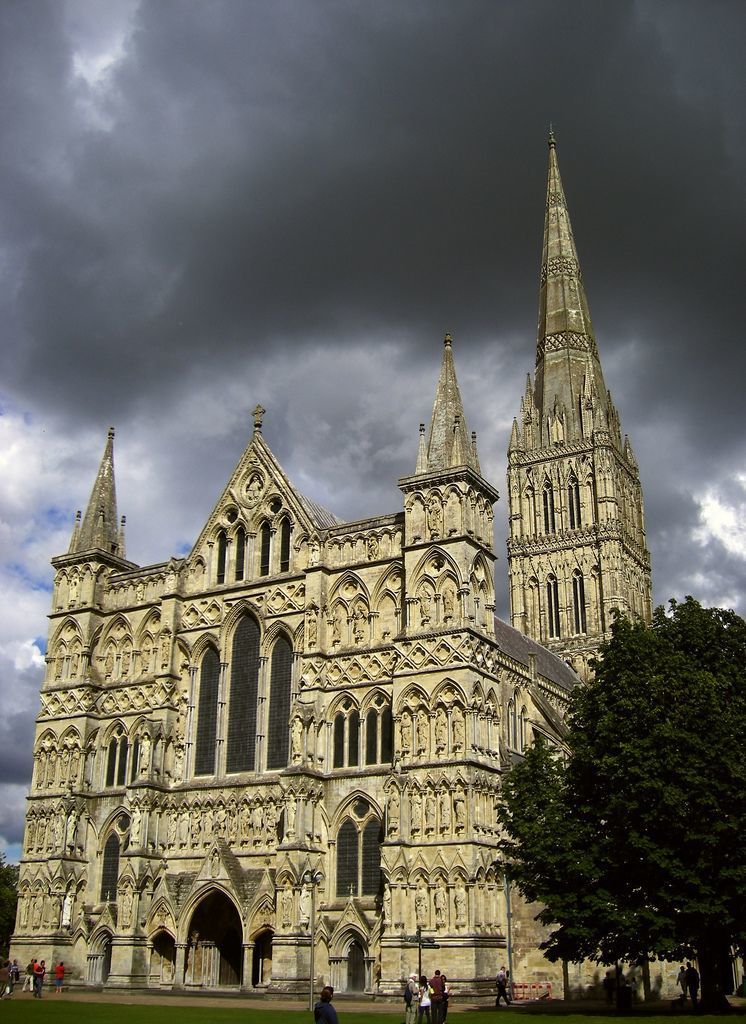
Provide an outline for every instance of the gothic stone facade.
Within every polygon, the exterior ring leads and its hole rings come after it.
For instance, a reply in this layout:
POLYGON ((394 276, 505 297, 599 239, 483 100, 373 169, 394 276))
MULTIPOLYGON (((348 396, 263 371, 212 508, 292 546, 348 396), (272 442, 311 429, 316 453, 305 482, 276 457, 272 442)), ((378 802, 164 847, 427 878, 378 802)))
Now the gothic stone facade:
MULTIPOLYGON (((110 985, 221 986, 298 991, 308 985, 313 930, 315 975, 339 989, 394 992, 417 963, 416 928, 439 941, 438 964, 472 991, 491 986, 498 960, 505 959, 506 905, 498 858, 495 807, 502 773, 534 733, 561 743, 563 712, 576 677, 561 661, 493 617, 493 504, 498 495, 481 476, 460 403, 448 338, 428 446, 421 440, 416 474, 400 481, 404 507, 396 514, 344 524, 294 490, 263 438, 259 409, 253 436, 190 556, 143 569, 125 560, 116 521, 111 434, 87 512, 67 555, 56 558, 53 610, 21 872, 20 899, 13 954, 63 958, 78 978, 110 985)), ((530 928, 516 940, 516 967, 549 973, 530 928)))
MULTIPOLYGON (((403 507, 391 515, 343 524, 291 485, 262 436, 262 408, 256 410, 253 436, 189 556, 142 568, 127 560, 116 510, 112 430, 84 518, 78 518, 68 554, 57 557, 46 672, 37 724, 13 956, 64 959, 75 979, 113 986, 220 987, 284 991, 305 990, 311 974, 343 991, 396 992, 417 962, 416 931, 441 945, 426 967, 440 966, 464 993, 491 990, 497 964, 505 962, 508 909, 497 847, 496 805, 502 775, 536 734, 561 745, 569 693, 579 680, 565 659, 574 658, 581 673, 604 634, 613 605, 648 616, 650 575, 636 465, 603 382, 551 141, 536 387, 529 386, 509 449, 511 627, 494 617, 492 510, 498 494, 481 475, 474 434, 469 436, 447 336, 428 439, 421 425, 415 473, 399 482, 403 507)), ((512 897, 514 977, 562 985, 555 968, 542 958, 533 910, 512 897)))

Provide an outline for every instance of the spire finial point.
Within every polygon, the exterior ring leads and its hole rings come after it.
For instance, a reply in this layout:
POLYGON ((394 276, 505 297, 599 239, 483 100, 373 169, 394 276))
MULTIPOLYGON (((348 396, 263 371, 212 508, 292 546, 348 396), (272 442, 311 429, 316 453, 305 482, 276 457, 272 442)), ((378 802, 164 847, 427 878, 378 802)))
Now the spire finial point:
POLYGON ((108 429, 108 438, 112 441, 115 435, 115 430, 114 426, 110 426, 108 429))
POLYGON ((449 349, 452 345, 452 337, 450 332, 446 332, 444 339, 444 346, 449 349))
POLYGON ((419 433, 424 436, 425 432, 425 424, 420 422, 419 427, 419 433))
POLYGON ((553 123, 551 121, 549 127, 548 144, 550 148, 556 147, 556 141, 554 133, 553 123))
POLYGON ((253 412, 253 423, 255 431, 261 432, 263 421, 263 417, 267 411, 258 403, 253 412))

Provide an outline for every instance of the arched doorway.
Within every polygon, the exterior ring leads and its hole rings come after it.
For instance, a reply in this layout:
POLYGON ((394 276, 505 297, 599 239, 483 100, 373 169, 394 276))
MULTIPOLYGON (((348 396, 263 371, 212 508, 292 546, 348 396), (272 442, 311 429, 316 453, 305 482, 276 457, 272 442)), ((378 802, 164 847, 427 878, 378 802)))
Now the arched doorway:
POLYGON ((152 941, 150 973, 150 984, 156 986, 165 985, 169 986, 173 984, 175 963, 175 942, 173 936, 163 929, 155 934, 152 941))
POLYGON ((189 927, 185 980, 186 986, 213 987, 239 987, 242 981, 242 926, 238 912, 230 899, 222 892, 213 890, 199 903, 192 916, 189 927))
POLYGON ((357 940, 353 940, 349 948, 347 963, 347 992, 362 992, 365 988, 365 954, 362 946, 357 940))
POLYGON ((87 980, 90 985, 105 985, 111 971, 112 949, 112 935, 108 932, 104 932, 94 941, 92 951, 87 954, 87 980))
POLYGON ((271 930, 265 930, 257 935, 254 941, 252 961, 252 987, 266 986, 271 981, 272 961, 272 944, 273 934, 271 930))

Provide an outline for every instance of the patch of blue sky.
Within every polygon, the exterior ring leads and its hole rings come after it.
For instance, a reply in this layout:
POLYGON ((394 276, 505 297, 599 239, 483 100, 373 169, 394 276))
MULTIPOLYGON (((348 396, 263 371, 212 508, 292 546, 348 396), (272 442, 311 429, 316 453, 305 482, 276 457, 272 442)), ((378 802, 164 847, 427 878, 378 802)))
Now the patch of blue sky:
POLYGON ((183 557, 187 555, 191 552, 193 545, 194 541, 183 541, 183 540, 178 543, 177 548, 177 557, 183 557))
POLYGON ((46 655, 47 647, 47 638, 43 636, 38 636, 33 639, 32 643, 40 652, 43 656, 46 655))
POLYGON ((41 511, 39 518, 43 521, 45 525, 53 527, 61 527, 69 524, 72 533, 73 519, 73 514, 69 508, 60 508, 56 506, 50 506, 41 511))
POLYGON ((53 589, 53 582, 48 573, 42 578, 30 573, 25 565, 15 562, 8 562, 5 567, 6 572, 16 577, 19 581, 32 590, 51 593, 53 589))

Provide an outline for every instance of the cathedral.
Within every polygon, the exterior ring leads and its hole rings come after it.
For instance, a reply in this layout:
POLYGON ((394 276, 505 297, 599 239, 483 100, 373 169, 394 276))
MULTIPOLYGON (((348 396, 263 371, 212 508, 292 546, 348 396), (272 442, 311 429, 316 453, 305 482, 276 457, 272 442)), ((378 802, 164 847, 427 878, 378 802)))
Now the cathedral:
POLYGON ((389 514, 346 523, 294 488, 264 437, 264 409, 254 409, 253 434, 189 555, 142 567, 127 559, 116 499, 112 429, 84 516, 78 515, 68 552, 56 558, 45 677, 37 723, 12 957, 66 961, 73 983, 112 987, 300 993, 325 983, 339 991, 396 994, 423 954, 425 969, 439 966, 461 993, 492 992, 496 967, 511 960, 514 979, 562 989, 561 971, 543 958, 534 913, 507 884, 497 845, 500 779, 537 735, 562 746, 569 695, 580 684, 617 608, 649 620, 651 613, 650 569, 637 464, 605 386, 557 164, 555 141, 551 137, 535 369, 513 426, 508 455, 510 626, 495 617, 493 513, 499 493, 483 476, 458 387, 452 339, 446 335, 429 431, 421 424, 411 474, 399 480, 401 507, 389 514))

